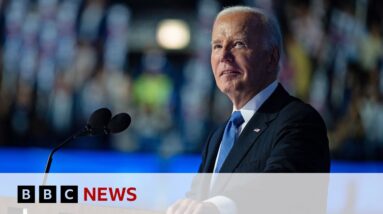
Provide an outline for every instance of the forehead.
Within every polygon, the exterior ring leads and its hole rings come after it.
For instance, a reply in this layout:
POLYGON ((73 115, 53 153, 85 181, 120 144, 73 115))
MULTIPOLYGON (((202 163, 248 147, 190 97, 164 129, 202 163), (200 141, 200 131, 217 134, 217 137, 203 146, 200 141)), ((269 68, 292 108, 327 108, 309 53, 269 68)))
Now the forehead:
POLYGON ((226 37, 237 36, 247 37, 252 36, 260 32, 261 32, 261 28, 260 19, 259 15, 247 12, 234 12, 219 16, 216 20, 213 27, 212 36, 213 38, 222 36, 226 37))

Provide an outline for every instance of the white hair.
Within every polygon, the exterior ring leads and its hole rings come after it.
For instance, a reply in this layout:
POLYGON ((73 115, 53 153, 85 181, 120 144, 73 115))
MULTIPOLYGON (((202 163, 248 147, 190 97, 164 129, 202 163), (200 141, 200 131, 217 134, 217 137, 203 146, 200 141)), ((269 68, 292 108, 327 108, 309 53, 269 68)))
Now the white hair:
POLYGON ((233 13, 250 13, 255 15, 259 17, 261 21, 260 23, 262 26, 265 32, 263 35, 264 39, 268 42, 266 42, 267 47, 264 48, 269 49, 276 47, 279 52, 279 56, 283 55, 282 54, 283 45, 281 31, 278 22, 274 17, 273 15, 261 9, 245 6, 231 6, 233 7, 229 7, 225 8, 217 14, 215 20, 222 16, 233 13))

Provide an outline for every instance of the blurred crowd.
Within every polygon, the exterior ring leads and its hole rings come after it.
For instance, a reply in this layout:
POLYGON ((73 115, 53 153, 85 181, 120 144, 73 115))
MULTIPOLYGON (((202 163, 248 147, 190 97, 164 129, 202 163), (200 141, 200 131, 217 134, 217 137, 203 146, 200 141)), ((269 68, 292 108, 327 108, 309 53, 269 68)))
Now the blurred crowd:
MULTIPOLYGON (((192 33, 195 43, 194 47, 186 50, 168 52, 158 47, 147 47, 139 51, 130 49, 130 26, 134 17, 134 7, 129 6, 129 1, 120 2, 101 0, 14 0, 0 2, 0 146, 32 146, 51 147, 82 128, 93 111, 101 107, 109 107, 113 113, 128 112, 132 117, 131 127, 122 134, 81 139, 70 145, 74 147, 101 149, 111 149, 130 152, 155 152, 165 156, 188 152, 198 152, 208 133, 216 125, 224 121, 231 110, 230 102, 216 89, 210 66, 210 31, 215 15, 222 7, 232 5, 231 1, 201 0, 197 1, 195 8, 191 8, 194 18, 192 33)), ((323 116, 327 125, 333 158, 354 160, 383 159, 383 3, 377 0, 330 1, 326 0, 254 0, 236 1, 237 3, 261 7, 275 14, 280 23, 284 38, 284 53, 281 60, 280 81, 291 93, 314 106, 323 116)))

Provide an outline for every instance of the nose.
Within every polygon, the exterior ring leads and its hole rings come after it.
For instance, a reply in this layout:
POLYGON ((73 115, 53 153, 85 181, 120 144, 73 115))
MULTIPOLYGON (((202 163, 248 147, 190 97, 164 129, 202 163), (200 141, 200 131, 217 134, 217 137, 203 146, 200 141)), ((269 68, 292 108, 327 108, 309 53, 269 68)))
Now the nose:
POLYGON ((234 58, 234 57, 230 49, 226 48, 223 48, 222 51, 220 59, 221 62, 233 62, 234 58))

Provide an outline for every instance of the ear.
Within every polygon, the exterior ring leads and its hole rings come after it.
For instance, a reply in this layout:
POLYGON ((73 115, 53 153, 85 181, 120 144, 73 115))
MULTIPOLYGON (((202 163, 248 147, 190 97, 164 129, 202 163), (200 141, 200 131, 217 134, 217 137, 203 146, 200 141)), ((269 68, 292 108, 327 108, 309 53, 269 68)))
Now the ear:
POLYGON ((269 55, 268 60, 268 64, 270 68, 273 72, 277 70, 280 57, 279 49, 278 48, 274 46, 273 48, 272 46, 271 53, 269 55))

